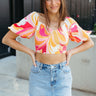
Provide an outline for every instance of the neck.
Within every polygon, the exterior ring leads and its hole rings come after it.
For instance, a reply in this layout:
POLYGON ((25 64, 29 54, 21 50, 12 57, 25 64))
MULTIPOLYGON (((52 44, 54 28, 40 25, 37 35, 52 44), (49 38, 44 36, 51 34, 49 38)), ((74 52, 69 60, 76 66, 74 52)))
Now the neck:
POLYGON ((51 22, 58 22, 59 18, 59 12, 55 14, 48 12, 48 16, 51 24, 51 22))

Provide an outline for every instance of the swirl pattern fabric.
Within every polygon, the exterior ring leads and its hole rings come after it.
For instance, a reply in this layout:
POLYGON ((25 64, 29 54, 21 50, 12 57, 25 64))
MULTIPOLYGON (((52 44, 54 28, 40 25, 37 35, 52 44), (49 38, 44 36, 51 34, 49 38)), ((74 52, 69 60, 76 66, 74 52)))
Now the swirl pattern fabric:
POLYGON ((69 40, 70 38, 70 40, 78 43, 84 41, 85 41, 89 38, 89 34, 90 35, 92 31, 88 31, 81 28, 77 22, 71 17, 67 17, 64 19, 64 23, 61 27, 56 30, 52 30, 52 28, 50 32, 48 32, 46 27, 45 24, 39 21, 39 16, 38 12, 34 11, 33 11, 17 23, 12 24, 8 29, 13 30, 11 31, 17 34, 23 38, 25 38, 30 39, 34 34, 35 38, 35 44, 36 52, 42 53, 45 54, 56 54, 65 53, 66 51, 69 40))

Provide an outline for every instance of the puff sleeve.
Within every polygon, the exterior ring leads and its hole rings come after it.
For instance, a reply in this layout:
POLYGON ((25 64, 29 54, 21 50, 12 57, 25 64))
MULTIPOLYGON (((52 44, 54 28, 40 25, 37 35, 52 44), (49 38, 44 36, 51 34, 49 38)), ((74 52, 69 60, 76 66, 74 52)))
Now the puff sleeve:
POLYGON ((19 35, 20 37, 29 39, 30 38, 34 35, 36 27, 38 20, 38 16, 37 12, 34 11, 30 13, 25 17, 18 22, 13 24, 7 28, 13 31, 11 32, 13 32, 19 35))
POLYGON ((89 35, 93 32, 91 31, 85 30, 81 28, 77 22, 71 17, 69 17, 69 24, 70 22, 69 26, 69 30, 68 31, 70 40, 78 43, 84 41, 86 41, 89 37, 89 35))

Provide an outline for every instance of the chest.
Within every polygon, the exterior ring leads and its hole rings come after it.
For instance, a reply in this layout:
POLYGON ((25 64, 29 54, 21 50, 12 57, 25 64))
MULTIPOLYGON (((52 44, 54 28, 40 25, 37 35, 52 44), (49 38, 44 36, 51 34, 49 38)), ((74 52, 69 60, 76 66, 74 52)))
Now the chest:
POLYGON ((53 30, 48 30, 45 25, 46 24, 41 23, 43 22, 38 22, 37 27, 35 33, 35 43, 38 44, 42 42, 49 42, 56 45, 57 43, 57 45, 60 44, 67 44, 67 43, 69 39, 68 32, 68 28, 66 24, 67 23, 63 23, 59 29, 53 30))

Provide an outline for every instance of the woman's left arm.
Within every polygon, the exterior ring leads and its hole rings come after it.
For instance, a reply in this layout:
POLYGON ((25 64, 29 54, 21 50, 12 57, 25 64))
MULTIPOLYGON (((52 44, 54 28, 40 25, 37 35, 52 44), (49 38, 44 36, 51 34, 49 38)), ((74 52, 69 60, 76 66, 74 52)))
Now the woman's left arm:
POLYGON ((80 45, 74 48, 67 51, 66 54, 67 60, 67 64, 66 65, 70 64, 69 63, 69 59, 70 61, 71 56, 75 54, 86 50, 94 46, 94 43, 90 37, 90 35, 92 32, 93 31, 85 30, 81 27, 80 28, 79 24, 75 21, 76 20, 71 17, 70 16, 67 20, 68 29, 69 39, 74 42, 78 42, 76 43, 82 42, 80 45))
POLYGON ((76 54, 80 52, 82 52, 89 49, 90 48, 94 46, 94 44, 93 40, 89 37, 87 40, 82 42, 83 43, 78 46, 67 51, 66 54, 67 60, 67 64, 66 65, 70 64, 69 63, 69 61, 72 55, 76 54))

